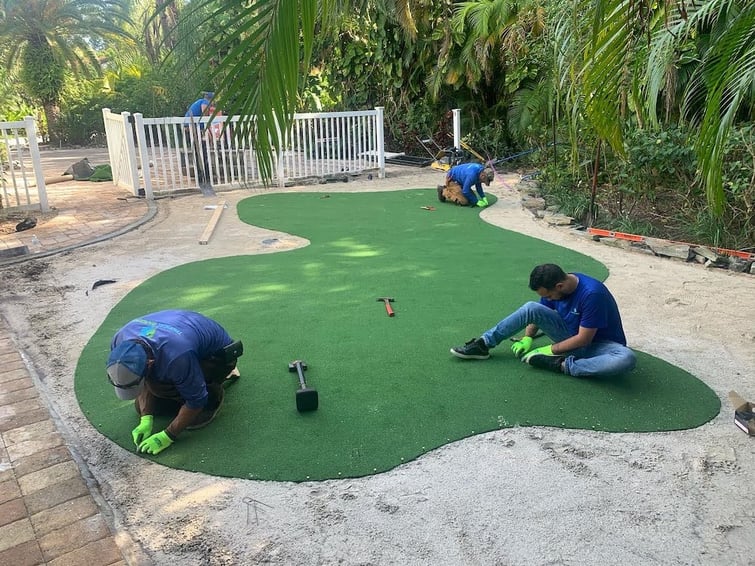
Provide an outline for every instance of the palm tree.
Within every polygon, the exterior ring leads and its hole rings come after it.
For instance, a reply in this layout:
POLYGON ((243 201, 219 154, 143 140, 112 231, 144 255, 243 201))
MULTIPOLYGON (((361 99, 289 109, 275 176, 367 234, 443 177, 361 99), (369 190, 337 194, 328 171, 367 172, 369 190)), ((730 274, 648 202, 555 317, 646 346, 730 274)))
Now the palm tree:
POLYGON ((124 0, 1 0, 0 5, 0 55, 8 70, 15 73, 21 86, 32 100, 42 106, 47 123, 50 142, 58 141, 57 125, 60 112, 59 106, 65 82, 69 72, 76 76, 94 76, 101 70, 95 47, 99 41, 118 36, 124 38, 124 33, 118 24, 127 20, 124 0))

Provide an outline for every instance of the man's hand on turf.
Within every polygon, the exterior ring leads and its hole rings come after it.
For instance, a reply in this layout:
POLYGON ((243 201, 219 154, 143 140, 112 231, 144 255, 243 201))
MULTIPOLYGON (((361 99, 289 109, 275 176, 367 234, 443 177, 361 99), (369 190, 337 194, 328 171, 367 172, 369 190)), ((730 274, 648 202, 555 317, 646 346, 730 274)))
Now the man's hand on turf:
POLYGON ((526 336, 513 344, 512 343, 511 349, 514 354, 518 359, 530 351, 533 342, 533 338, 526 336))
POLYGON ((134 443, 137 447, 141 444, 143 440, 147 438, 152 434, 153 420, 153 415, 142 415, 139 425, 132 430, 132 436, 134 443))
POLYGON ((173 440, 168 435, 165 430, 162 431, 151 436, 139 444, 137 452, 150 454, 154 455, 158 454, 173 444, 173 440))

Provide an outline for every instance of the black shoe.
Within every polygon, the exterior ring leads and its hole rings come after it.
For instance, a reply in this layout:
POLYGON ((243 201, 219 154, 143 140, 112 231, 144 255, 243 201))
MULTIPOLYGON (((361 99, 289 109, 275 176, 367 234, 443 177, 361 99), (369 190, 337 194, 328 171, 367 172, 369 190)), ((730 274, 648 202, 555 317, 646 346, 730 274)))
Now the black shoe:
POLYGON ((477 338, 466 342, 464 346, 451 348, 450 353, 457 357, 464 359, 478 359, 482 360, 490 358, 489 349, 482 338, 477 338))
POLYGON ((528 357, 526 361, 531 366, 547 370, 558 373, 563 373, 562 364, 565 358, 562 356, 550 356, 542 354, 535 354, 528 357))

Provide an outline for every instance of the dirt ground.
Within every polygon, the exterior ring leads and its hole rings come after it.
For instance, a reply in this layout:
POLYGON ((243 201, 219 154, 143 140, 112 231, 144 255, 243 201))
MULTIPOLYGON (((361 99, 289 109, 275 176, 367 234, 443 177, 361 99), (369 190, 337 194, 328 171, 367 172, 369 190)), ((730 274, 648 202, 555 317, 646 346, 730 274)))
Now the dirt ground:
MULTIPOLYGON (((366 478, 294 484, 219 478, 167 468, 127 452, 100 435, 81 413, 72 388, 78 354, 112 307, 130 290, 159 271, 186 262, 227 255, 272 253, 307 244, 302 239, 242 224, 235 216, 234 205, 251 194, 248 190, 221 194, 230 203, 208 245, 197 243, 213 212, 203 207, 217 201, 200 195, 160 201, 156 219, 124 236, 57 256, 3 268, 3 291, 0 306, 26 350, 73 450, 79 455, 110 516, 120 544, 133 564, 211 565, 252 564, 308 565, 319 564, 378 565, 390 564, 480 565, 631 564, 743 565, 755 563, 755 440, 734 427, 728 393, 732 389, 755 402, 755 277, 617 249, 573 235, 569 229, 549 227, 521 208, 514 175, 496 180, 490 190, 501 199, 480 215, 490 223, 574 249, 600 260, 611 270, 607 282, 620 304, 630 345, 684 368, 707 383, 722 399, 722 412, 713 421, 697 429, 662 433, 622 434, 540 427, 505 429, 454 442, 391 471, 366 478), (114 278, 118 282, 91 290, 94 280, 114 278), (276 247, 262 244, 270 236, 280 239, 276 247)), ((288 189, 298 191, 362 191, 435 186, 440 180, 438 172, 397 167, 384 180, 357 177, 348 183, 288 189)), ((491 305, 490 319, 478 321, 480 332, 504 316, 491 305)), ((438 356, 447 356, 450 344, 438 344, 438 356)))

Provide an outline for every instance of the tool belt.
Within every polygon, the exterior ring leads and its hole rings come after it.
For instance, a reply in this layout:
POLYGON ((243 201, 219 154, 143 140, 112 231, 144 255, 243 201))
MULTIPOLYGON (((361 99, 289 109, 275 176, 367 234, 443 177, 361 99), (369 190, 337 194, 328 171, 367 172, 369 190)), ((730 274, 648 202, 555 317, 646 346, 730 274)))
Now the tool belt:
POLYGON ((243 355, 243 345, 241 341, 237 340, 217 352, 213 357, 217 358, 224 363, 230 363, 235 361, 235 360, 243 355))

